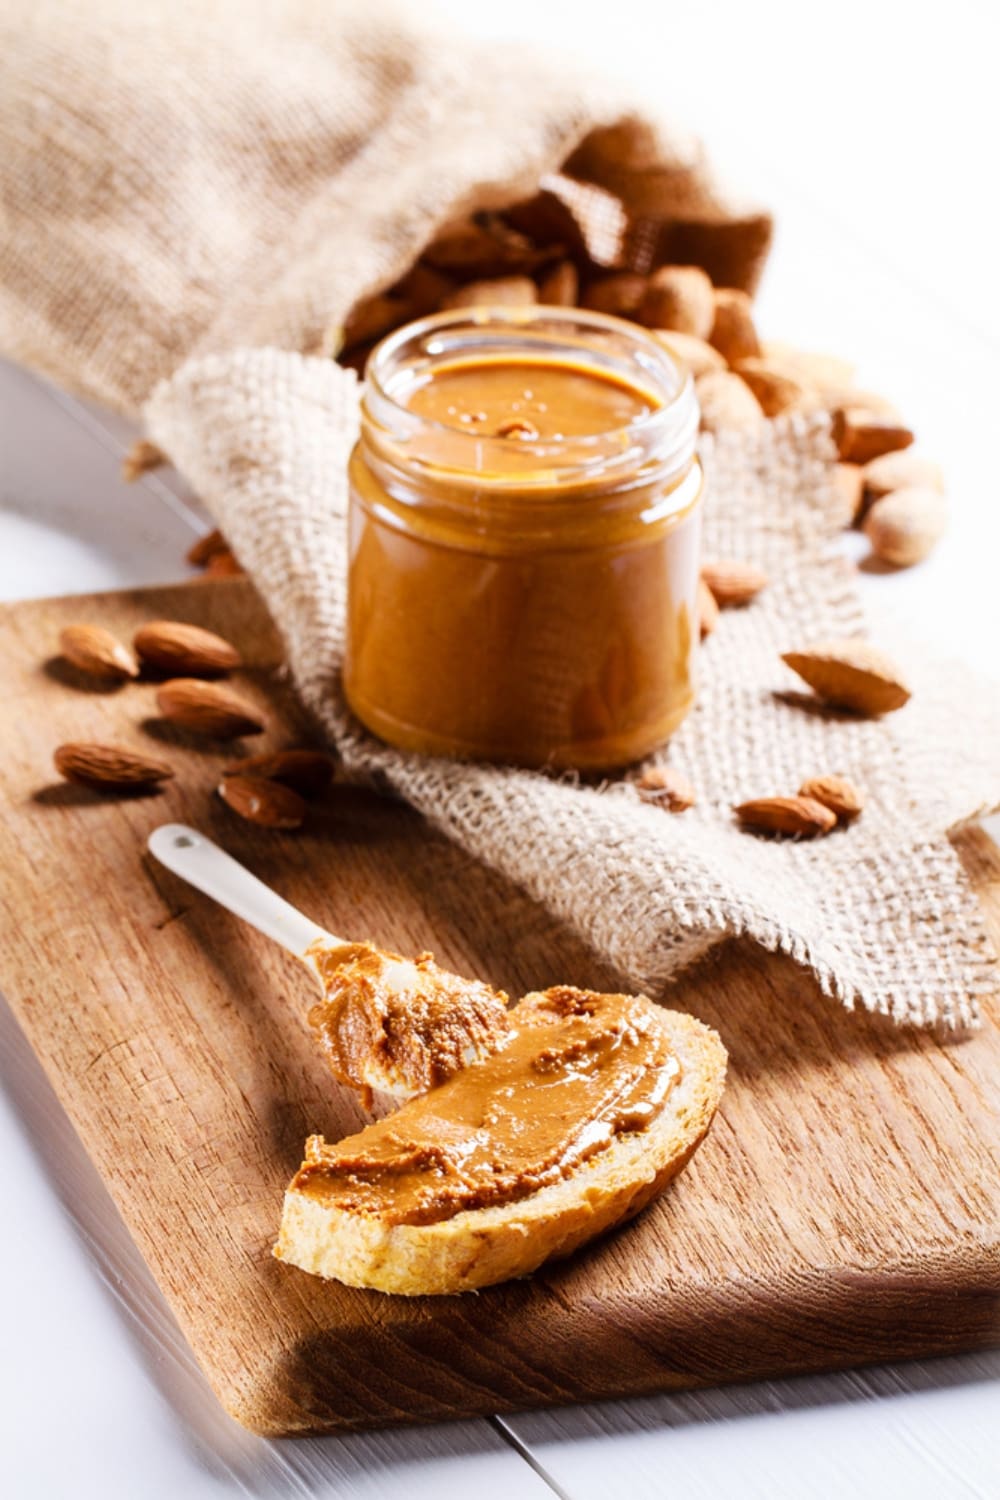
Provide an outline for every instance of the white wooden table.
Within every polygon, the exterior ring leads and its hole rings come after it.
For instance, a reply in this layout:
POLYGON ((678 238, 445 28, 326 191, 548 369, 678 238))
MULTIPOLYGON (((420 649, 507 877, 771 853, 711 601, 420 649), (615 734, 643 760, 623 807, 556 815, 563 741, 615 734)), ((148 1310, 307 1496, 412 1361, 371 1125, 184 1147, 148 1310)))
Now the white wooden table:
MULTIPOLYGON (((0 1146, 6 1206, 0 1251, 0 1492, 14 1500, 197 1500, 211 1496, 493 1497, 561 1495, 576 1500, 659 1497, 818 1500, 850 1492, 853 1500, 991 1500, 1000 1495, 1000 1355, 981 1355, 373 1435, 271 1444, 238 1430, 217 1406, 11 1016, 0 1006, 0 1146)), ((985 147, 964 154, 973 128, 1000 135, 993 74, 998 22, 984 7, 951 1, 948 30, 921 31, 910 8, 847 4, 823 16, 786 4, 664 9, 638 0, 567 7, 508 0, 501 17, 477 0, 448 0, 448 8, 486 33, 565 44, 570 26, 577 48, 653 87, 739 166, 742 178, 779 211, 781 233, 759 307, 764 332, 857 357, 863 380, 895 398, 949 474, 956 518, 932 561, 906 574, 861 573, 866 595, 941 651, 971 661, 998 681, 1000 517, 994 431, 1000 327, 994 204, 984 197, 985 147), (961 74, 946 55, 961 42, 961 74)), ((0 597, 10 599, 176 579, 202 513, 174 475, 152 475, 130 490, 117 476, 131 434, 125 425, 0 364, 0 597)))

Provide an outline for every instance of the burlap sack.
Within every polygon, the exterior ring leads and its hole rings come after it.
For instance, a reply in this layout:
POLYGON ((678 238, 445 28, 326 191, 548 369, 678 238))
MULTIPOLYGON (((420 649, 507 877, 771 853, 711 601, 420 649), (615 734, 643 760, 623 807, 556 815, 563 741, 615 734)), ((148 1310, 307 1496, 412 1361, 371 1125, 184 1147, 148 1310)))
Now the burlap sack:
POLYGON ((997 705, 984 693, 964 696, 961 759, 951 741, 950 676, 921 664, 914 703, 886 724, 818 716, 794 694, 778 652, 810 635, 864 630, 849 573, 828 554, 830 445, 824 418, 775 423, 759 441, 721 441, 709 451, 708 547, 761 563, 775 582, 752 610, 727 616, 705 654, 701 703, 668 752, 695 779, 700 804, 680 819, 641 804, 627 779, 599 791, 527 773, 404 757, 364 735, 346 712, 338 688, 344 600, 345 461, 357 427, 355 378, 322 356, 360 295, 393 281, 442 221, 473 206, 498 206, 526 196, 547 172, 593 185, 586 212, 609 257, 699 260, 720 283, 753 286, 770 233, 767 215, 742 208, 713 184, 697 147, 606 87, 526 54, 470 48, 384 8, 211 0, 195 12, 154 1, 99 0, 84 15, 72 4, 15 0, 3 16, 9 87, 0 108, 7 218, 0 246, 0 347, 69 386, 133 414, 143 407, 150 431, 212 508, 284 631, 297 686, 357 772, 379 776, 480 857, 523 884, 611 956, 631 983, 656 987, 725 934, 744 933, 813 967, 827 993, 913 1023, 969 1024, 995 979, 979 912, 945 832, 996 803, 997 705), (872 805, 855 827, 812 845, 769 844, 733 827, 732 801, 794 786, 815 771, 842 771, 869 788, 872 805))

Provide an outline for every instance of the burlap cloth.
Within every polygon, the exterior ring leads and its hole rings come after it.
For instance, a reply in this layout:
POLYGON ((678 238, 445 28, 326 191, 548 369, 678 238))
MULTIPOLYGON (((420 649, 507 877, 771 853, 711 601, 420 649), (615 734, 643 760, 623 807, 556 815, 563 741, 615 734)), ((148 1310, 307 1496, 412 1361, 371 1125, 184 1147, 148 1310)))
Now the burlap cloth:
POLYGON ((948 830, 997 806, 1000 709, 993 694, 913 652, 914 701, 885 723, 819 714, 780 662, 780 651, 815 636, 865 633, 852 573, 834 554, 829 431, 824 417, 783 419, 755 439, 722 438, 708 446, 707 550, 760 563, 774 582, 750 610, 727 613, 704 652, 699 707, 669 746, 668 759, 693 777, 699 805, 680 817, 643 804, 627 777, 601 789, 524 772, 402 756, 365 735, 344 709, 339 686, 345 591, 345 461, 356 430, 356 379, 325 357, 357 296, 392 283, 441 223, 459 211, 520 200, 548 173, 588 185, 585 209, 594 246, 621 263, 698 260, 720 284, 754 286, 771 232, 767 214, 740 204, 713 181, 697 145, 612 88, 525 49, 477 49, 383 5, 211 0, 189 9, 159 0, 92 0, 85 10, 63 0, 9 0, 0 18, 6 73, 0 105, 4 219, 0 241, 0 348, 68 386, 146 420, 149 431, 212 509, 283 630, 296 685, 355 773, 378 777, 474 854, 526 887, 612 959, 630 984, 657 988, 724 935, 743 933, 812 967, 828 994, 914 1024, 970 1025, 996 976, 978 905, 947 838, 948 830), (795 787, 815 772, 842 772, 866 787, 871 803, 857 825, 812 844, 773 843, 736 829, 732 802, 795 787))

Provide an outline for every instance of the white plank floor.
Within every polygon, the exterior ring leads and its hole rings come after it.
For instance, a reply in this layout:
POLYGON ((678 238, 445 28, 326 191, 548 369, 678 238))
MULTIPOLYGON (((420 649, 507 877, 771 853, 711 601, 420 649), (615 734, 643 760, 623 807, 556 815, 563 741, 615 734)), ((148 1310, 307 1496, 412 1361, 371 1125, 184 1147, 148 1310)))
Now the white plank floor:
MULTIPOLYGON (((849 1490, 856 1500, 992 1500, 1000 1494, 1000 1355, 984 1355, 359 1437, 273 1445, 246 1435, 221 1414, 9 1013, 0 1009, 0 1152, 12 1213, 0 1238, 0 1492, 18 1499, 307 1495, 376 1497, 562 1495, 577 1500, 686 1496, 826 1500, 849 1490)), ((918 429, 924 449, 946 464, 955 505, 955 525, 934 560, 904 575, 862 574, 867 598, 941 652, 966 659, 998 680, 997 560, 1000 542, 994 434, 1000 311, 995 273, 996 223, 982 135, 998 140, 1000 116, 992 73, 999 39, 996 13, 969 0, 950 4, 947 24, 922 25, 909 7, 849 3, 820 15, 786 3, 658 6, 641 0, 553 6, 509 0, 501 12, 477 0, 446 0, 446 8, 486 34, 566 45, 629 73, 703 131, 779 214, 780 236, 759 305, 764 331, 857 357, 864 381, 895 397, 918 429)), ((0 364, 0 597, 10 599, 176 579, 201 511, 175 476, 150 476, 132 490, 119 483, 118 463, 130 436, 127 426, 0 364)))

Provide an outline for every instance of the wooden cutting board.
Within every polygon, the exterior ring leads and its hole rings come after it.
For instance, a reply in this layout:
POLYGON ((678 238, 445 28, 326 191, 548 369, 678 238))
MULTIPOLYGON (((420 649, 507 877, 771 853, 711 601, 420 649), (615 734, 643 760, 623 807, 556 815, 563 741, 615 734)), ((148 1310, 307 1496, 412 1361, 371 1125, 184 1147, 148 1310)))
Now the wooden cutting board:
MULTIPOLYGON (((675 1186, 632 1225, 530 1279, 460 1298, 397 1299, 319 1281, 271 1259, 283 1191, 312 1130, 336 1138, 363 1123, 357 1104, 330 1080, 302 1020, 312 986, 296 962, 150 861, 145 836, 160 821, 195 823, 325 926, 409 953, 430 947, 445 965, 520 993, 558 981, 615 988, 610 969, 526 897, 437 836, 408 809, 360 790, 335 787, 301 834, 267 833, 240 822, 212 794, 220 768, 240 751, 196 744, 157 719, 152 684, 90 689, 54 657, 62 624, 101 621, 127 639, 142 620, 167 617, 202 623, 236 641, 252 665, 243 682, 270 713, 271 728, 252 748, 305 741, 309 730, 280 680, 278 641, 250 585, 240 580, 16 605, 0 615, 4 723, 0 983, 218 1394, 235 1418, 265 1434, 314 1432, 492 1412, 981 1347, 1000 1338, 1000 1017, 969 1040, 947 1046, 841 1010, 795 965, 748 945, 727 944, 667 996, 718 1028, 731 1051, 730 1079, 720 1114, 704 1146, 675 1186), (178 779, 154 797, 110 799, 55 781, 51 750, 68 739, 104 740, 152 749, 175 764, 178 779)), ((1000 925, 1000 855, 985 834, 968 832, 959 846, 996 927, 1000 925)))

